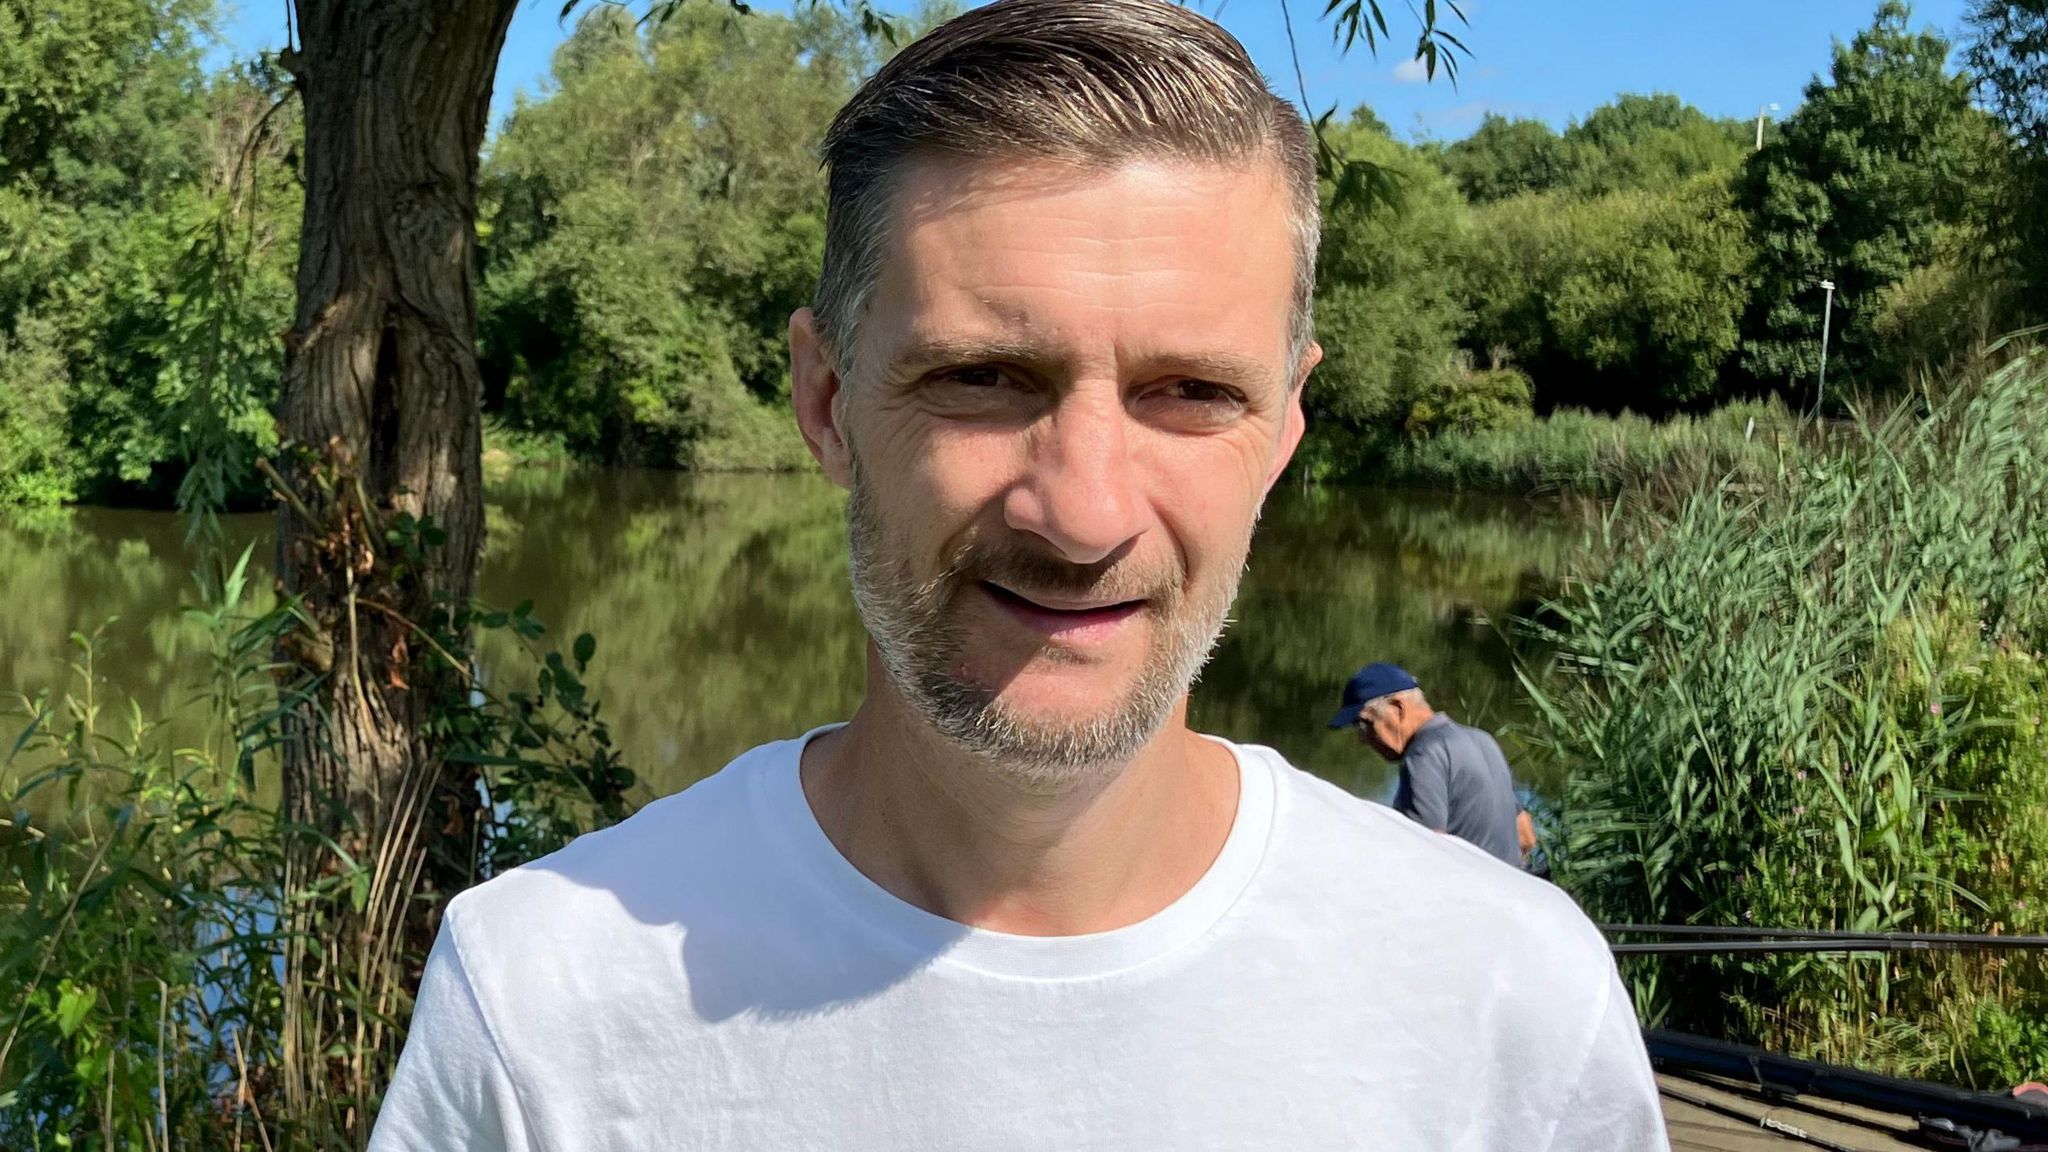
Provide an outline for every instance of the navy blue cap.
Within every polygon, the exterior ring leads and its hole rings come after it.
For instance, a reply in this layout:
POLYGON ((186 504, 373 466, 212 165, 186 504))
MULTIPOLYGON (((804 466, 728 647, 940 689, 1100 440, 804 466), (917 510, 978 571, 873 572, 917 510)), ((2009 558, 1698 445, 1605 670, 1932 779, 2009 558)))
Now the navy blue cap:
POLYGON ((1404 669, 1391 663, 1377 662, 1363 668, 1350 679, 1344 690, 1341 709, 1328 726, 1334 729, 1350 727, 1355 724, 1364 706, 1373 701, 1392 694, 1417 688, 1419 684, 1412 675, 1404 669))

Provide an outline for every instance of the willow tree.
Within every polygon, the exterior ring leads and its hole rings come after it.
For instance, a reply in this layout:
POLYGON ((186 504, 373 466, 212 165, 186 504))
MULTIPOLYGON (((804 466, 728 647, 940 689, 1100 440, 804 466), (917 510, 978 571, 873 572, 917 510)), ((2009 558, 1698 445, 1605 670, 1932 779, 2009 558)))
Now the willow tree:
POLYGON ((294 0, 300 44, 283 57, 298 86, 304 110, 304 203, 295 321, 286 339, 285 379, 279 413, 285 498, 278 514, 278 570, 284 591, 300 603, 309 628, 291 653, 316 685, 287 756, 285 780, 290 811, 300 820, 339 833, 348 814, 369 834, 416 785, 408 775, 436 761, 426 723, 462 671, 425 641, 445 607, 466 600, 474 586, 483 540, 480 402, 472 276, 479 157, 496 63, 518 0, 294 0))
POLYGON ((281 593, 295 604, 301 625, 284 640, 289 712, 283 754, 285 812, 290 825, 285 897, 293 934, 287 969, 281 1081, 291 1112, 357 1140, 366 1133, 371 1101, 401 1042, 382 1022, 403 1013, 412 961, 434 929, 441 898, 467 880, 479 806, 472 775, 448 771, 439 714, 461 705, 467 669, 454 613, 473 592, 484 536, 481 478, 481 397, 472 275, 479 161, 497 60, 518 0, 292 0, 299 43, 280 54, 303 106, 303 208, 294 323, 285 337, 285 376, 279 407, 277 570, 281 593))

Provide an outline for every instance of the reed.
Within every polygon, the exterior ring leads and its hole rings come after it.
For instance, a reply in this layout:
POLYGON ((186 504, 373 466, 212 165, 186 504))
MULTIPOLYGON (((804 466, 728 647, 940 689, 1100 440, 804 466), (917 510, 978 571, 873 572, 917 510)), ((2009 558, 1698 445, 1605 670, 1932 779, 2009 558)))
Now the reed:
MULTIPOLYGON (((1998 371, 1928 394, 1777 457, 1769 473, 1722 476, 1670 501, 1631 490, 1602 525, 1604 569, 1567 585, 1533 629, 1552 655, 1522 677, 1540 715, 1538 740, 1568 771, 1557 874, 1597 920, 1875 930, 2042 932, 2048 887, 2048 671, 2040 652, 2048 643, 2048 357, 2021 355, 1998 371)), ((2004 1086, 2048 1069, 2048 979, 2038 959, 1786 956, 1631 960, 1626 971, 1645 1020, 1825 1058, 1970 1084, 2004 1086)))

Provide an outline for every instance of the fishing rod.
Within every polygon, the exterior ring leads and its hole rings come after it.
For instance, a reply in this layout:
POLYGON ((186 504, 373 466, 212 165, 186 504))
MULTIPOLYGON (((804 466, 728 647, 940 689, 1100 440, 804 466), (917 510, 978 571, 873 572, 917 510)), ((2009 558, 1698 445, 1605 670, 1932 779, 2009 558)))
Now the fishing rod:
POLYGON ((2010 949, 2048 949, 2048 936, 1954 933, 1866 932, 1704 925, 1604 924, 1600 930, 1609 935, 1657 935, 1681 939, 1610 943, 1611 951, 1618 955, 1646 954, 1824 953, 1999 950, 2010 949))

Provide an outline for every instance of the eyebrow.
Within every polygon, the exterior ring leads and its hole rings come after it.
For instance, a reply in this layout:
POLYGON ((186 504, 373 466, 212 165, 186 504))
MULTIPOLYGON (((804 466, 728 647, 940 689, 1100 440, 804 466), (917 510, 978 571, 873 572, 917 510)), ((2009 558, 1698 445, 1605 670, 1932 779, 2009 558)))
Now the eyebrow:
POLYGON ((891 365, 894 374, 905 376, 917 375, 939 366, 993 362, 1011 362, 1025 365, 1042 366, 1061 362, 1064 357, 1036 344, 995 339, 962 339, 935 336, 911 341, 898 351, 891 365))
MULTIPOLYGON (((938 336, 910 341, 894 358, 893 374, 901 378, 911 378, 941 366, 1001 362, 1042 369, 1058 365, 1068 358, 1061 352, 1038 344, 998 339, 960 339, 938 336)), ((1151 373, 1182 375, 1220 381, 1251 382, 1266 378, 1274 370, 1256 360, 1228 352, 1200 351, 1158 355, 1138 361, 1151 373)))

